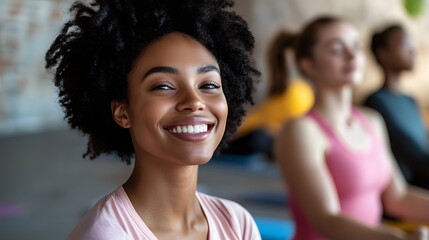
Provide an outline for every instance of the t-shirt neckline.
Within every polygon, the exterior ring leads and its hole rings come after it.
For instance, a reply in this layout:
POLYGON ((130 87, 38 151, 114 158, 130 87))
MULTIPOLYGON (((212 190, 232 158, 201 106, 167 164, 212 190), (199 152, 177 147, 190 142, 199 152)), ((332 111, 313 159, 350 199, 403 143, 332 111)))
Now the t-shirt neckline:
MULTIPOLYGON (((144 235, 150 239, 157 240, 159 239, 155 236, 155 235, 144 222, 138 214, 131 202, 128 196, 123 187, 124 186, 120 186, 117 191, 119 196, 123 202, 123 203, 131 217, 137 225, 141 230, 144 235)), ((208 211, 207 207, 202 200, 199 192, 197 191, 195 194, 200 206, 207 221, 208 227, 208 238, 206 239, 210 240, 213 239, 212 234, 211 228, 212 224, 213 221, 208 213, 208 211)))

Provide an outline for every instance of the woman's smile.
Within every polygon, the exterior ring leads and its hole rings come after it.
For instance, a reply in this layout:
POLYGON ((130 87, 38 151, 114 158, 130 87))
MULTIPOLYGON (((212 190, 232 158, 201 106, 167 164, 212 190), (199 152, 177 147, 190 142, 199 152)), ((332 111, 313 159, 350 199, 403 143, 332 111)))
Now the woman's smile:
POLYGON ((209 136, 215 124, 211 121, 203 118, 190 118, 186 119, 182 119, 171 124, 163 129, 167 130, 173 136, 185 141, 195 142, 202 141, 206 140, 209 136))

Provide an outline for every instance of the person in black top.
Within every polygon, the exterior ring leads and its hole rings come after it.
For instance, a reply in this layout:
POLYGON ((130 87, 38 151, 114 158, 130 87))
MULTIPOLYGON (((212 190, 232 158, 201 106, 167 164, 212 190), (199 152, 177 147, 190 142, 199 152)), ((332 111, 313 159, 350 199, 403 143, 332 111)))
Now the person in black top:
POLYGON ((414 185, 429 189, 429 141, 426 127, 418 106, 415 100, 411 97, 401 92, 399 85, 402 73, 413 69, 415 62, 415 50, 407 33, 401 25, 392 25, 373 35, 371 43, 371 49, 377 62, 383 71, 384 79, 384 83, 381 88, 369 95, 364 104, 378 111, 383 117, 386 123, 393 153, 399 164, 408 182, 414 185))

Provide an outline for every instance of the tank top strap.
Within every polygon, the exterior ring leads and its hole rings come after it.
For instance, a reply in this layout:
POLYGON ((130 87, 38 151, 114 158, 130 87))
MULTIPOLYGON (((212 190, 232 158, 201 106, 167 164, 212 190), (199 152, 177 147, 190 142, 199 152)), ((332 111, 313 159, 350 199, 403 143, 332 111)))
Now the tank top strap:
POLYGON ((313 109, 312 109, 306 114, 315 121, 323 131, 329 139, 334 140, 336 140, 336 135, 334 131, 330 125, 313 109))

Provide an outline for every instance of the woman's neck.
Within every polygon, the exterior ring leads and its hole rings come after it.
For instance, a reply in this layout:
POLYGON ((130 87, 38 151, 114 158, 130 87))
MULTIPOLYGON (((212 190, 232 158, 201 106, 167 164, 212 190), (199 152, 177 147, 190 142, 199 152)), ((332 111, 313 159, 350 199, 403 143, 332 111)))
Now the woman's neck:
POLYGON ((398 71, 388 70, 384 69, 384 83, 383 88, 387 89, 394 92, 399 92, 400 90, 400 74, 402 74, 398 71))
POLYGON ((344 88, 334 90, 330 89, 319 89, 316 94, 315 104, 313 108, 328 121, 334 126, 342 125, 347 124, 350 118, 351 111, 352 105, 352 91, 351 87, 342 87, 344 88))
POLYGON ((195 219, 201 218, 202 211, 196 196, 196 191, 198 171, 198 166, 178 166, 158 159, 150 160, 136 157, 135 164, 133 172, 128 180, 123 186, 135 209, 148 227, 152 230, 164 227, 171 229, 183 229, 190 225, 194 224, 195 219))

